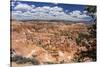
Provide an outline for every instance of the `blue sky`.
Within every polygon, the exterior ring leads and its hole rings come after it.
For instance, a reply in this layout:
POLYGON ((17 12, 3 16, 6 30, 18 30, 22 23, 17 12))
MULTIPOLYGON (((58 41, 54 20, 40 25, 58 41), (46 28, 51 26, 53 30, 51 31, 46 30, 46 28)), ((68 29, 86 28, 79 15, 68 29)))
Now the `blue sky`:
POLYGON ((88 15, 87 16, 87 11, 84 11, 85 5, 79 5, 69 4, 65 4, 57 3, 59 4, 55 3, 51 3, 37 2, 23 1, 12 1, 10 7, 11 5, 11 11, 12 19, 21 20, 35 20, 33 19, 38 20, 58 20, 73 21, 91 21, 92 18, 88 15))

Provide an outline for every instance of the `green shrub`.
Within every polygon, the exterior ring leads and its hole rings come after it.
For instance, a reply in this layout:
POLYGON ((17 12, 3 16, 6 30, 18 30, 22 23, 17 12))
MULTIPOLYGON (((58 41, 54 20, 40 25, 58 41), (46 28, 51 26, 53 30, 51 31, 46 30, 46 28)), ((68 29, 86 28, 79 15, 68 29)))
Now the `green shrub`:
POLYGON ((16 64, 21 64, 30 63, 34 65, 36 65, 41 64, 34 58, 28 58, 20 56, 15 56, 11 58, 11 61, 18 63, 16 64))
POLYGON ((52 62, 44 62, 47 64, 55 64, 52 62))

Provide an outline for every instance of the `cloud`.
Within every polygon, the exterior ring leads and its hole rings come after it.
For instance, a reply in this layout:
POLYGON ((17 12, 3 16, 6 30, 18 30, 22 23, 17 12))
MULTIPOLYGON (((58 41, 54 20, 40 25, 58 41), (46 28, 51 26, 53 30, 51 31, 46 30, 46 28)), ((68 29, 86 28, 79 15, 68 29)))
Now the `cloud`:
POLYGON ((83 11, 84 15, 85 14, 89 13, 87 11, 83 11))
POLYGON ((70 14, 73 18, 74 17, 81 19, 82 19, 86 20, 84 19, 88 20, 86 18, 90 19, 90 16, 86 15, 87 12, 85 11, 83 11, 83 14, 81 11, 77 10, 70 12, 70 14))
POLYGON ((35 5, 31 5, 33 9, 34 7, 35 9, 35 5))
POLYGON ((54 11, 62 11, 64 10, 60 7, 56 6, 54 7, 53 7, 49 10, 54 11))
POLYGON ((19 16, 23 13, 20 11, 12 11, 12 19, 17 19, 17 20, 21 17, 19 16))
POLYGON ((81 15, 82 14, 79 10, 75 10, 75 11, 70 12, 70 15, 74 17, 77 17, 81 15))
POLYGON ((27 4, 23 4, 19 3, 20 4, 16 5, 15 9, 14 7, 15 10, 24 11, 28 11, 33 9, 32 6, 34 5, 31 6, 27 4))
POLYGON ((78 10, 73 10, 75 11, 70 12, 67 10, 64 11, 64 9, 60 7, 56 6, 53 7, 47 6, 36 7, 35 5, 31 5, 20 3, 19 3, 14 7, 15 11, 12 11, 12 16, 14 19, 21 20, 29 20, 36 19, 40 20, 38 19, 43 20, 59 20, 74 21, 90 21, 90 19, 91 21, 90 16, 89 17, 86 13, 86 11, 84 11, 82 12, 78 10))
POLYGON ((42 7, 38 7, 31 10, 33 12, 49 12, 49 10, 42 7))

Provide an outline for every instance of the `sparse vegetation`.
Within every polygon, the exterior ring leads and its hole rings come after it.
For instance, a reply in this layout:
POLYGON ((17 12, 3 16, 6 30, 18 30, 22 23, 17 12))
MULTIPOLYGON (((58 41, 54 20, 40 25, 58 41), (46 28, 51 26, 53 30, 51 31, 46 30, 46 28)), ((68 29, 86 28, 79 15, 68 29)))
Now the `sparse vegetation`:
POLYGON ((54 62, 45 62, 45 64, 54 64, 54 62))
POLYGON ((42 23, 45 21, 41 21, 38 23, 37 24, 35 20, 34 22, 36 23, 27 23, 29 22, 21 23, 16 22, 18 23, 11 22, 15 24, 12 25, 12 29, 11 33, 13 34, 12 37, 12 44, 13 44, 12 48, 17 50, 15 51, 19 53, 22 55, 16 55, 16 56, 12 58, 11 62, 16 62, 18 64, 31 64, 35 65, 40 64, 54 64, 59 63, 64 64, 62 63, 79 62, 85 62, 89 60, 91 61, 95 61, 96 59, 96 36, 94 36, 96 33, 94 24, 92 27, 92 24, 90 25, 81 24, 81 25, 77 23, 72 26, 72 24, 65 24, 63 23, 61 27, 60 24, 46 23, 42 23), (17 26, 18 24, 20 28, 21 26, 21 29, 17 28, 16 24, 17 26), (30 53, 29 58, 26 57, 28 53, 29 55, 30 53), (18 31, 16 30, 13 31, 13 29, 18 29, 18 31), (63 26, 64 24, 64 28, 63 26), (44 58, 46 59, 43 59, 44 58), (50 60, 52 61, 49 61, 50 60))
POLYGON ((96 36, 96 26, 95 28, 94 24, 87 30, 91 31, 89 33, 89 35, 80 34, 78 38, 77 37, 76 42, 79 46, 80 43, 81 45, 86 47, 87 51, 78 50, 81 51, 76 55, 78 55, 77 58, 74 59, 79 62, 84 62, 86 60, 84 60, 87 56, 88 58, 88 60, 92 61, 96 61, 96 40, 95 42, 96 38, 95 40, 96 36), (92 40, 91 41, 91 39, 92 39, 92 40), (89 60, 89 58, 90 58, 90 59, 89 60))
POLYGON ((20 56, 17 56, 17 55, 13 57, 12 56, 11 61, 18 63, 16 64, 23 64, 28 63, 29 64, 38 65, 40 63, 34 58, 28 58, 20 56))

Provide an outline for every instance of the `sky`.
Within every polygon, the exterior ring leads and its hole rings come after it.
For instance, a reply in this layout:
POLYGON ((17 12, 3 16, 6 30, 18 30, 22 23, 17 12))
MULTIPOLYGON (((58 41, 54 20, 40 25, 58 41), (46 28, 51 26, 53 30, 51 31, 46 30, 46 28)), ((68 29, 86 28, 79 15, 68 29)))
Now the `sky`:
POLYGON ((24 1, 11 1, 11 4, 10 4, 12 19, 21 20, 57 20, 72 21, 90 21, 92 20, 91 16, 87 15, 87 11, 84 11, 85 5, 80 5, 68 4, 56 3, 52 3, 38 2, 24 1))

